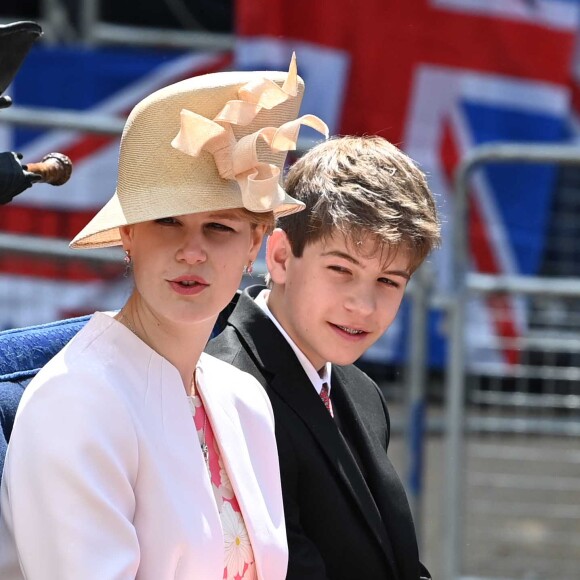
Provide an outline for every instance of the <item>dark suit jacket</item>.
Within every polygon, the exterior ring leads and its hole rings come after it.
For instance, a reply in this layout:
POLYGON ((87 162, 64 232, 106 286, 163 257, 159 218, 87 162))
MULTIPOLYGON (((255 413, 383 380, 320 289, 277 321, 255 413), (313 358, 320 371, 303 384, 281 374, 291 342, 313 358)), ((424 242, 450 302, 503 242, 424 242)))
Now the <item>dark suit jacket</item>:
POLYGON ((244 291, 223 332, 209 343, 206 351, 255 376, 268 393, 274 412, 290 555, 287 578, 294 580, 416 580, 428 574, 419 562, 415 531, 404 489, 387 456, 389 437, 389 417, 385 401, 375 383, 355 366, 333 366, 331 396, 336 419, 331 417, 312 385, 290 346, 272 322, 252 300, 263 287, 254 286, 244 291))

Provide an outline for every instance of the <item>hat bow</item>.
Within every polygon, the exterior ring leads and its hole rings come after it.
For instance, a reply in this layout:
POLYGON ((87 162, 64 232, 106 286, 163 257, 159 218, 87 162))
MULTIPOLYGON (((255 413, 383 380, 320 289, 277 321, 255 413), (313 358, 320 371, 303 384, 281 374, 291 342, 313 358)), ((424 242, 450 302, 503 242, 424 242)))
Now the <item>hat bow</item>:
POLYGON ((213 155, 220 176, 225 179, 235 179, 240 186, 243 206, 254 213, 272 211, 284 202, 285 192, 279 183, 280 170, 276 165, 258 161, 257 142, 262 139, 273 153, 295 150, 300 126, 307 125, 328 137, 328 127, 321 119, 313 115, 305 115, 276 127, 265 127, 236 141, 232 125, 246 126, 252 121, 262 108, 271 109, 297 95, 297 72, 295 55, 293 55, 287 78, 281 87, 270 79, 256 79, 242 86, 238 92, 238 99, 228 101, 213 120, 183 108, 180 115, 180 130, 170 145, 186 154, 196 157, 204 150, 213 155))

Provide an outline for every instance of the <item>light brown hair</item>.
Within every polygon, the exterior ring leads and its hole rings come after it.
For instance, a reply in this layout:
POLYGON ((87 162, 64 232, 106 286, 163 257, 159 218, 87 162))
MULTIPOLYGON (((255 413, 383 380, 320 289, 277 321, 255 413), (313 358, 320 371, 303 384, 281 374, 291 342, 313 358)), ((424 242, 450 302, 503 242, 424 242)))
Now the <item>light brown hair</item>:
POLYGON ((294 256, 300 257, 307 245, 341 232, 355 247, 368 239, 375 240, 375 249, 391 257, 399 248, 404 248, 410 256, 410 273, 414 271, 440 242, 440 228, 435 202, 424 175, 411 158, 385 139, 377 136, 345 136, 330 139, 312 148, 291 167, 286 177, 285 188, 290 195, 306 204, 304 211, 278 219, 277 225, 287 233, 294 256))
POLYGON ((271 233, 274 227, 275 220, 273 211, 259 213, 250 211, 244 208, 236 208, 230 211, 231 214, 245 220, 249 221, 252 227, 254 228, 259 225, 265 226, 265 235, 271 233))

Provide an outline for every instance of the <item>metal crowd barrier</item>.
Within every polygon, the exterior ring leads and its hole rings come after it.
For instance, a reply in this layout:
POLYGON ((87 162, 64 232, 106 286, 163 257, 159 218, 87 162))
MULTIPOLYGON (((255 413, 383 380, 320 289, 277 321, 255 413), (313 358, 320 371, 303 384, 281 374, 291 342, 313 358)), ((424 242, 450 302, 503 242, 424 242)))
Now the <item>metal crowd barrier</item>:
POLYGON ((515 365, 512 377, 486 377, 497 389, 477 391, 475 401, 469 397, 473 377, 466 365, 466 312, 471 296, 498 294, 537 297, 580 298, 580 279, 482 275, 469 272, 467 213, 470 178, 476 168, 489 163, 545 163, 580 165, 580 148, 575 146, 512 144, 491 144, 474 149, 461 164, 456 173, 453 254, 454 295, 449 303, 450 328, 448 365, 446 379, 446 474, 444 496, 445 531, 443 561, 445 580, 482 580, 486 578, 556 578, 560 580, 576 578, 580 563, 577 546, 580 539, 580 454, 577 450, 580 442, 580 400, 577 387, 580 376, 580 341, 577 333, 564 337, 554 332, 525 339, 508 347, 520 350, 519 357, 546 354, 548 364, 539 368, 520 363, 515 365), (558 366, 556 354, 565 348, 573 358, 575 366, 558 366), (526 381, 526 393, 510 392, 521 377, 526 381), (550 392, 530 393, 531 387, 543 389, 545 383, 550 392), (554 391, 563 384, 567 391, 561 396, 554 391), (498 412, 488 409, 497 404, 498 412))

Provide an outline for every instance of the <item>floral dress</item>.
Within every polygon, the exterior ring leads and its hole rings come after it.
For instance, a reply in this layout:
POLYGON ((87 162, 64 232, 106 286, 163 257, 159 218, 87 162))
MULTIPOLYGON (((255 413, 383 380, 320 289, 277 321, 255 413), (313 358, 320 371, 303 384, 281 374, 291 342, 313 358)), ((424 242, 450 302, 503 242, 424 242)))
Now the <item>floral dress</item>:
POLYGON ((224 537, 224 550, 225 556, 223 580, 253 580, 257 578, 253 551, 248 533, 243 518, 239 504, 236 498, 228 475, 224 467, 216 440, 202 402, 199 396, 190 396, 189 401, 192 414, 202 449, 207 445, 205 455, 213 491, 219 511, 224 537))

